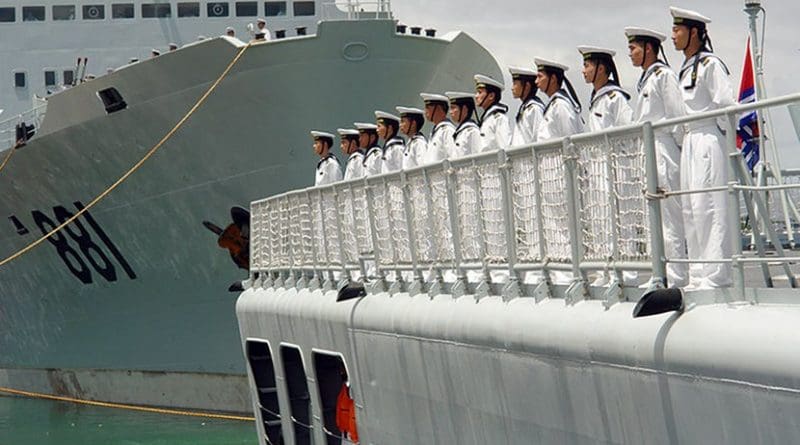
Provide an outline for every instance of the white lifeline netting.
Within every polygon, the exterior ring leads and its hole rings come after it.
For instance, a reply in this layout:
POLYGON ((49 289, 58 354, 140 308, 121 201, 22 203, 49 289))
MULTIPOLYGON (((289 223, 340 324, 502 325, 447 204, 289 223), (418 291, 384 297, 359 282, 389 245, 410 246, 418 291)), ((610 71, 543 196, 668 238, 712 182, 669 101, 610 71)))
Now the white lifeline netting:
POLYGON ((518 260, 522 262, 536 262, 541 261, 540 244, 537 215, 537 202, 536 189, 537 171, 532 154, 528 153, 523 156, 518 156, 511 161, 511 169, 512 205, 514 219, 517 256, 518 260))
POLYGON ((331 266, 341 266, 341 258, 338 232, 341 225, 337 218, 338 212, 336 200, 336 190, 329 188, 322 191, 321 202, 325 245, 325 263, 331 266))
POLYGON ((432 213, 433 240, 438 261, 441 263, 451 263, 455 260, 454 251, 454 244, 450 216, 447 199, 447 174, 443 171, 436 171, 429 175, 431 213, 432 213))
POLYGON ((434 241, 433 222, 432 220, 433 216, 430 195, 430 188, 426 182, 426 179, 422 171, 408 176, 408 191, 411 210, 412 230, 414 234, 414 238, 417 260, 420 265, 432 264, 437 258, 436 246, 434 241))
POLYGON ((581 232, 580 236, 583 249, 584 260, 597 261, 607 261, 613 257, 614 251, 612 244, 616 225, 612 218, 612 196, 609 181, 610 176, 609 155, 612 148, 602 139, 595 139, 591 141, 575 144, 578 155, 577 164, 577 185, 578 213, 581 232))
POLYGON ((390 235, 394 250, 394 263, 408 265, 411 263, 410 240, 408 230, 408 221, 406 220, 405 201, 401 177, 396 177, 386 182, 386 193, 389 198, 388 207, 388 212, 391 230, 390 235))
POLYGON ((621 260, 628 261, 650 261, 648 249, 650 236, 648 223, 647 202, 644 193, 646 188, 645 167, 645 158, 642 139, 638 137, 627 137, 611 138, 609 142, 613 150, 611 154, 611 161, 614 187, 613 191, 617 204, 617 211, 618 217, 615 222, 618 236, 617 247, 621 260))
POLYGON ((506 224, 502 206, 503 194, 501 189, 502 183, 499 169, 497 163, 475 167, 477 175, 480 193, 480 212, 482 239, 485 245, 484 260, 488 263, 506 263, 508 259, 508 253, 505 230, 506 224))
POLYGON ((571 257, 568 212, 566 189, 566 173, 563 162, 561 151, 552 151, 540 152, 536 154, 538 162, 538 173, 540 185, 543 234, 545 249, 545 256, 552 261, 568 263, 571 257))
MULTIPOLYGON (((342 252, 345 263, 349 265, 355 265, 358 263, 359 251, 357 244, 356 228, 355 223, 355 209, 349 188, 345 188, 337 194, 337 207, 339 214, 339 221, 341 224, 342 252)), ((366 209, 358 209, 363 213, 366 209)))
POLYGON ((368 207, 367 199, 368 199, 367 187, 361 184, 349 186, 350 198, 353 204, 353 216, 354 228, 358 254, 371 254, 373 251, 373 246, 372 233, 369 220, 368 207))
POLYGON ((292 268, 299 268, 306 265, 306 260, 312 260, 313 258, 310 254, 306 255, 302 235, 302 228, 304 221, 309 219, 307 200, 296 194, 288 197, 288 202, 290 215, 289 228, 292 235, 290 238, 291 247, 290 245, 292 264, 292 268))
POLYGON ((455 193, 457 217, 457 221, 461 239, 460 245, 462 262, 476 262, 482 260, 482 240, 480 214, 479 194, 477 175, 474 166, 469 165, 454 169, 453 179, 455 180, 455 193))
POLYGON ((375 237, 377 244, 375 247, 375 253, 380 265, 387 266, 395 263, 395 259, 394 244, 391 235, 391 231, 389 194, 384 183, 379 183, 370 185, 370 202, 372 206, 375 237))
POLYGON ((251 216, 250 239, 250 264, 252 269, 257 270, 261 270, 268 267, 267 261, 265 261, 269 254, 268 249, 268 239, 266 238, 267 228, 269 221, 267 217, 267 210, 270 202, 265 201, 261 201, 252 203, 250 208, 251 216))

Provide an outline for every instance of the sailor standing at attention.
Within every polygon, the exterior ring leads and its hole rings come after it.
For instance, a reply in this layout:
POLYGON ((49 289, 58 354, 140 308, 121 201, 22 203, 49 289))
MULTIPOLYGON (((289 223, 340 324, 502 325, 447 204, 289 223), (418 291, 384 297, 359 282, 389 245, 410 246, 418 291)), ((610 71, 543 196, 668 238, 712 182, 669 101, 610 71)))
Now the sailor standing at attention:
POLYGON ((415 167, 423 164, 423 160, 427 147, 427 140, 420 130, 424 124, 424 112, 418 108, 400 107, 395 107, 400 117, 400 132, 406 136, 407 140, 403 154, 402 168, 407 169, 415 167))
POLYGON ((329 151, 333 143, 334 136, 329 133, 317 131, 311 131, 311 135, 314 141, 313 146, 315 152, 320 158, 316 167, 315 186, 327 185, 342 180, 342 173, 338 159, 329 151))
POLYGON ((619 76, 613 58, 615 54, 613 50, 587 46, 579 46, 578 50, 583 58, 583 68, 582 72, 585 82, 593 85, 593 90, 590 99, 588 126, 589 131, 598 131, 612 127, 626 125, 631 123, 632 110, 628 102, 630 95, 620 87, 619 76))
MULTIPOLYGON (((642 74, 637 84, 638 99, 632 117, 634 122, 657 122, 686 115, 677 74, 658 55, 663 54, 662 42, 666 41, 666 35, 649 29, 634 27, 629 27, 624 29, 628 42, 629 55, 634 66, 642 68, 642 74)), ((683 141, 683 125, 670 128, 658 129, 654 131, 654 138, 659 188, 668 191, 680 190, 680 164, 681 150, 680 145, 683 141)), ((662 225, 665 252, 668 258, 686 259, 686 237, 684 229, 681 201, 680 196, 673 196, 662 200, 662 225)), ((667 267, 668 285, 682 287, 688 284, 688 268, 687 264, 669 263, 667 267)), ((628 235, 631 239, 636 235, 632 233, 628 235)), ((633 227, 629 227, 629 231, 633 232, 633 227)))
POLYGON ((340 128, 336 130, 340 136, 340 147, 342 151, 348 158, 345 169, 344 180, 348 180, 361 178, 365 176, 364 159, 365 152, 359 148, 359 134, 358 130, 352 129, 344 129, 340 128))
POLYGON ((475 113, 475 99, 473 94, 461 92, 445 92, 450 102, 450 116, 457 127, 453 135, 454 142, 453 151, 447 155, 449 159, 453 159, 481 152, 482 142, 480 130, 473 118, 475 113))
POLYGON ((512 78, 512 93, 514 97, 522 102, 516 116, 516 124, 513 131, 511 141, 511 146, 516 146, 535 143, 536 139, 538 128, 541 123, 545 106, 543 102, 537 95, 538 89, 536 86, 536 71, 530 69, 517 67, 508 68, 512 78))
POLYGON ((510 144, 511 132, 507 115, 508 107, 500 102, 504 87, 502 83, 482 74, 476 74, 474 78, 476 86, 475 100, 478 107, 485 110, 480 120, 481 142, 481 151, 490 151, 507 148, 510 144))
POLYGON ((542 124, 539 128, 537 135, 537 141, 544 141, 580 133, 583 131, 583 122, 580 116, 581 105, 570 82, 565 76, 568 67, 560 63, 536 57, 534 61, 537 66, 537 74, 536 85, 549 99, 544 111, 542 124), (567 90, 561 88, 566 83, 567 90))
MULTIPOLYGON (((676 49, 683 52, 686 58, 680 72, 680 84, 687 113, 691 115, 723 108, 734 104, 732 88, 727 67, 712 51, 711 42, 706 27, 710 19, 696 12, 672 7, 670 11, 673 18, 672 39, 676 49)), ((683 213, 689 259, 730 259, 732 254, 731 242, 727 214, 727 192, 718 192, 683 195, 683 213)), ((682 146, 680 173, 681 189, 692 190, 726 185, 728 181, 728 166, 727 152, 722 132, 716 120, 688 123, 682 146)), ((731 286, 731 264, 691 264, 689 274, 689 286, 704 288, 731 286)))
POLYGON ((353 124, 359 132, 359 148, 365 152, 364 159, 364 176, 373 176, 381 173, 383 152, 381 148, 378 144, 377 125, 370 123, 363 123, 357 122, 353 124))
POLYGON ((422 164, 436 163, 447 158, 449 154, 455 151, 454 138, 455 126, 448 118, 449 101, 447 97, 439 94, 421 93, 420 95, 425 105, 425 118, 433 124, 426 151, 422 158, 422 164))
POLYGON ((398 136, 400 118, 387 112, 379 111, 375 111, 378 137, 384 141, 383 150, 383 160, 381 173, 388 173, 401 170, 403 162, 403 154, 405 147, 405 143, 403 139, 398 136))

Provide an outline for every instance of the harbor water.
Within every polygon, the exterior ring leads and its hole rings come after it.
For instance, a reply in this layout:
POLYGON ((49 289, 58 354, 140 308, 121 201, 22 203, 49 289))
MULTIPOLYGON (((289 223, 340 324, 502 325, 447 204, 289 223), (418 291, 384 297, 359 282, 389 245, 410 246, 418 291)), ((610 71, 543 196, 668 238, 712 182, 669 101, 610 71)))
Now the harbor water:
POLYGON ((252 422, 157 414, 34 399, 11 397, 0 397, 0 445, 168 445, 257 445, 256 429, 252 422))

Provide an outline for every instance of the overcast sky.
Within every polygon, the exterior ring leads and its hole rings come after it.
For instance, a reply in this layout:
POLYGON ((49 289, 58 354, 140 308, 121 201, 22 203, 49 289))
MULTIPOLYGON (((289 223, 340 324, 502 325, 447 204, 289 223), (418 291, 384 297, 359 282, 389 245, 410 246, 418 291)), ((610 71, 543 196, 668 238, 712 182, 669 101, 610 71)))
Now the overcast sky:
MULTIPOLYGON (((623 32, 625 26, 640 26, 655 29, 670 36, 672 22, 668 8, 674 6, 695 10, 711 18, 709 32, 715 51, 729 66, 736 95, 740 79, 748 30, 748 16, 743 12, 744 0, 688 0, 678 3, 659 0, 649 0, 639 3, 629 0, 567 0, 549 1, 523 0, 393 0, 392 7, 396 18, 405 24, 436 28, 441 33, 457 30, 465 31, 486 47, 495 57, 502 69, 515 65, 532 66, 533 57, 540 56, 561 61, 570 66, 569 77, 585 105, 591 90, 583 81, 580 71, 582 60, 575 47, 583 44, 607 47, 617 51, 616 62, 625 88, 632 93, 641 71, 631 66, 627 53, 627 42, 623 32), (548 5, 557 6, 548 10, 548 5)), ((771 97, 800 91, 800 0, 761 0, 767 12, 764 63, 766 90, 771 97)), ((783 167, 800 167, 800 144, 791 124, 786 108, 776 108, 772 112, 783 167)), ((683 55, 677 52, 668 39, 665 48, 669 61, 676 70, 683 61, 683 55)), ((517 105, 507 90, 504 99, 514 110, 517 105)), ((506 86, 511 78, 506 74, 506 86)))

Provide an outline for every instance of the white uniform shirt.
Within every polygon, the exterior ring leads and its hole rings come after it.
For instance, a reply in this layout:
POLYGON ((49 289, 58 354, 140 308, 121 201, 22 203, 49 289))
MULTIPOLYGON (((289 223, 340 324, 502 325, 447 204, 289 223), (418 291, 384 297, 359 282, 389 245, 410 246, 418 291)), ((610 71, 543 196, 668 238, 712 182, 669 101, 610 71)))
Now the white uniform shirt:
POLYGON ((583 124, 578 110, 569 97, 562 89, 553 95, 544 111, 542 123, 537 134, 537 141, 544 141, 580 133, 583 131, 583 124))
POLYGON ((317 165, 315 179, 315 186, 326 185, 342 180, 342 173, 338 159, 333 154, 329 154, 320 160, 317 165))
MULTIPOLYGON (((657 122, 685 115, 685 107, 677 75, 670 67, 660 62, 656 62, 645 70, 637 85, 639 96, 634 108, 632 118, 633 122, 657 122)), ((678 126, 670 130, 660 129, 656 132, 662 135, 671 134, 678 146, 682 145, 683 135, 683 126, 678 126)))
POLYGON ((503 104, 498 103, 491 106, 486 112, 483 118, 480 126, 481 146, 481 151, 491 151, 499 149, 505 149, 510 145, 511 133, 509 122, 507 115, 508 107, 503 104))
POLYGON ((543 113, 545 107, 542 100, 535 96, 526 101, 521 105, 516 117, 516 124, 514 128, 511 140, 511 145, 514 146, 529 144, 536 142, 537 133, 542 121, 543 113))
POLYGON ((423 164, 435 163, 448 158, 450 154, 455 151, 455 144, 454 140, 455 126, 450 120, 445 119, 434 126, 423 158, 423 164))
POLYGON ((456 130, 454 134, 454 150, 448 156, 448 158, 453 159, 466 156, 480 152, 482 141, 478 124, 471 120, 468 120, 461 123, 456 130))
POLYGON ((344 177, 345 180, 358 179, 364 177, 366 174, 364 163, 364 152, 361 150, 357 150, 349 156, 346 166, 344 177))
POLYGON ((379 174, 382 172, 383 158, 383 152, 380 146, 374 146, 367 151, 364 160, 364 176, 371 176, 379 174))
POLYGON ((403 155, 403 160, 402 165, 403 169, 407 169, 415 167, 418 165, 422 165, 423 161, 423 157, 427 147, 427 141, 424 135, 418 133, 412 137, 407 141, 403 155))
POLYGON ((598 131, 609 128, 627 125, 632 122, 632 110, 628 102, 629 96, 623 89, 618 86, 611 84, 607 84, 594 93, 591 102, 589 112, 588 125, 589 131, 598 131))
POLYGON ((386 142, 383 149, 383 160, 381 172, 384 173, 388 173, 401 170, 403 165, 403 155, 405 144, 403 140, 398 137, 393 137, 386 142))
MULTIPOLYGON (((724 108, 735 104, 733 92, 727 68, 719 58, 711 53, 701 52, 685 61, 681 69, 680 78, 680 84, 687 114, 695 114, 724 108), (701 57, 698 66, 696 84, 703 87, 695 87, 690 89, 694 62, 697 57, 701 57)), ((695 125, 703 125, 699 123, 695 125)))

